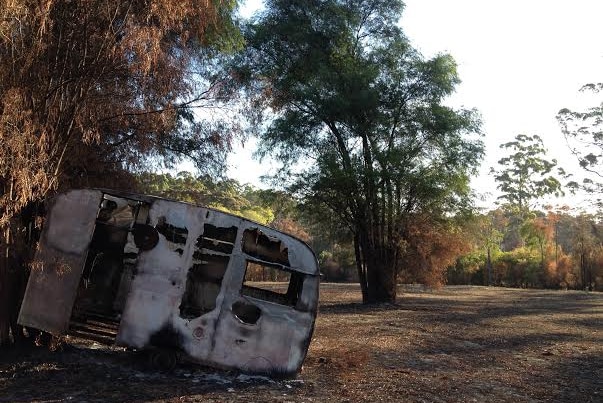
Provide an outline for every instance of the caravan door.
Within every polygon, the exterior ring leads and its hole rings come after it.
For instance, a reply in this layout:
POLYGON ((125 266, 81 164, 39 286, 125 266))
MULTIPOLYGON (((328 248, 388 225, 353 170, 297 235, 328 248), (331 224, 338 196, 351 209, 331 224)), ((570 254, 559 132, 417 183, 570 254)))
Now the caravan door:
POLYGON ((103 193, 96 190, 75 190, 60 195, 53 199, 35 256, 18 320, 19 324, 36 328, 57 335, 65 333, 69 325, 69 321, 83 270, 85 265, 88 249, 95 227, 95 223, 103 193))

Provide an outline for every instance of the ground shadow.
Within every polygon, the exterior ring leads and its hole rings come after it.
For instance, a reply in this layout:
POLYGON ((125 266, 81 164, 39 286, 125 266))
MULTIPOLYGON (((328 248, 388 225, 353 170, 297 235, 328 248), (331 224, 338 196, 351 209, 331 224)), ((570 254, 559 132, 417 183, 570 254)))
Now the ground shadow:
POLYGON ((221 371, 193 364, 182 364, 174 371, 167 373, 151 370, 146 365, 146 358, 141 354, 123 351, 84 348, 66 344, 61 352, 52 352, 41 348, 10 350, 3 352, 0 362, 0 402, 69 401, 135 402, 148 400, 165 399, 186 395, 202 395, 213 392, 227 392, 233 389, 242 390, 260 385, 282 389, 283 384, 270 378, 259 376, 249 376, 236 371, 221 371))

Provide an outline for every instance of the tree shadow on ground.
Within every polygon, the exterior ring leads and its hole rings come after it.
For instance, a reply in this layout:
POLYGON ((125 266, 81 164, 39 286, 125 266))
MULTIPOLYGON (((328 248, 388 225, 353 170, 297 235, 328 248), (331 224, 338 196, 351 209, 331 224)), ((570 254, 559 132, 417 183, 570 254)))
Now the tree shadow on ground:
MULTIPOLYGON (((603 355, 600 351, 603 322, 599 320, 603 306, 603 294, 597 293, 530 290, 481 289, 482 295, 459 295, 447 288, 440 292, 411 291, 403 293, 396 304, 363 305, 359 302, 333 303, 321 304, 320 313, 325 316, 333 315, 331 320, 326 319, 327 327, 335 329, 351 322, 366 328, 361 334, 376 346, 383 346, 396 340, 391 347, 378 347, 371 350, 372 360, 385 371, 396 372, 414 379, 439 379, 447 377, 461 380, 480 372, 479 383, 461 388, 465 395, 460 394, 457 400, 465 400, 467 393, 495 400, 494 395, 507 400, 512 395, 523 401, 534 390, 542 401, 600 401, 603 379, 603 355)), ((426 384, 422 386, 436 393, 438 387, 426 384)), ((451 393, 450 382, 440 382, 451 393)), ((454 395, 445 395, 454 400, 454 395)), ((334 352, 335 357, 342 352, 334 352)))
POLYGON ((603 355, 599 354, 580 354, 580 355, 565 359, 560 362, 551 369, 551 379, 557 379, 561 386, 552 401, 583 402, 599 402, 603 401, 603 355))

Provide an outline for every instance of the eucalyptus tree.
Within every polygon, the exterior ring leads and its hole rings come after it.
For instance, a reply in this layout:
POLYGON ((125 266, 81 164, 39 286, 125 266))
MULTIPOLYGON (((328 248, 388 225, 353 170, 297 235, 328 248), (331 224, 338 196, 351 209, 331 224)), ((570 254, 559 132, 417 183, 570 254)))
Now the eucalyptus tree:
POLYGON ((499 169, 490 168, 501 194, 498 198, 503 202, 503 207, 509 218, 507 231, 505 231, 503 246, 504 250, 510 250, 524 244, 521 228, 530 218, 535 218, 532 211, 544 196, 560 196, 564 194, 561 179, 567 176, 562 168, 558 167, 555 159, 547 160, 546 151, 542 138, 537 135, 518 134, 514 140, 500 145, 500 149, 507 150, 508 154, 498 161, 499 169))
POLYGON ((549 195, 560 196, 564 194, 562 185, 559 179, 566 176, 564 170, 558 166, 555 159, 550 160, 546 159, 546 151, 542 138, 537 135, 518 134, 514 140, 500 145, 501 149, 507 150, 509 154, 499 160, 499 170, 491 168, 491 172, 494 176, 494 180, 498 183, 497 187, 502 193, 498 198, 504 202, 506 207, 525 219, 529 212, 542 197, 549 195))
MULTIPOLYGON (((584 179, 581 187, 594 196, 600 210, 603 210, 603 102, 600 97, 595 105, 582 111, 575 111, 565 108, 559 111, 557 118, 572 154, 576 156, 581 167, 588 173, 589 177, 584 179)), ((600 96, 603 89, 603 83, 584 85, 580 91, 600 96)))
POLYGON ((411 45, 399 26, 403 3, 396 0, 268 0, 264 11, 245 29, 248 49, 238 71, 238 77, 246 83, 260 122, 261 155, 280 159, 287 170, 297 162, 303 168, 293 175, 293 189, 308 202, 329 212, 353 233, 357 268, 365 302, 394 301, 396 297, 396 277, 404 256, 404 245, 411 241, 405 232, 414 215, 445 216, 467 206, 470 192, 468 181, 482 155, 482 144, 478 134, 480 123, 476 111, 452 108, 443 102, 459 82, 454 58, 444 53, 427 60, 411 45))

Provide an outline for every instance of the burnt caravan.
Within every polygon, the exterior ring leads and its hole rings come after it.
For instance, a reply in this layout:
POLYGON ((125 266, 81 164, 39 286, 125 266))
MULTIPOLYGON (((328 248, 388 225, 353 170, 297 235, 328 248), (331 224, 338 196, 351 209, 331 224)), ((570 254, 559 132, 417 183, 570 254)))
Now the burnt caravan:
POLYGON ((209 208, 153 197, 114 191, 85 189, 61 194, 51 201, 19 317, 19 323, 57 335, 74 333, 132 348, 149 350, 153 360, 170 367, 181 357, 214 366, 263 373, 293 374, 299 371, 308 349, 317 312, 319 273, 315 255, 305 243, 293 237, 245 219, 209 208))

